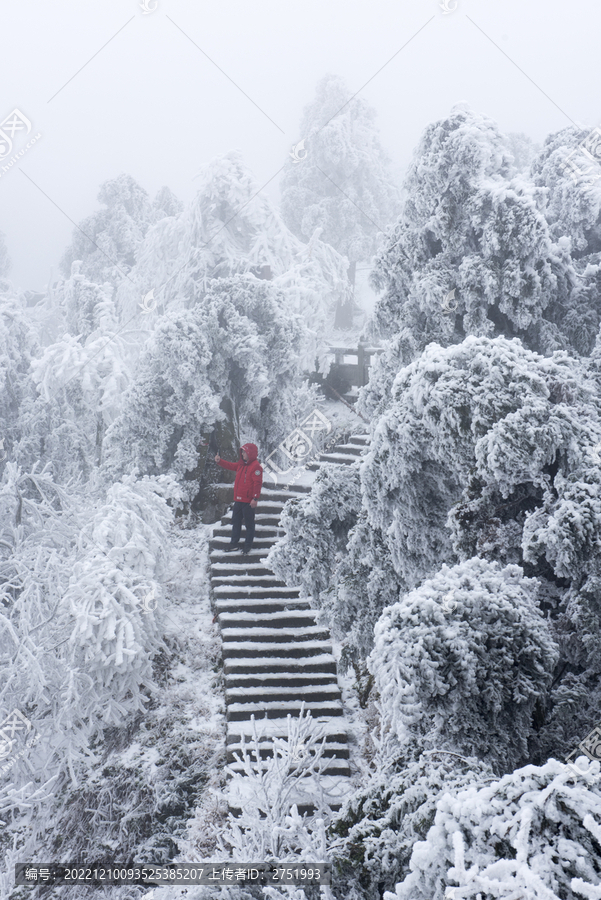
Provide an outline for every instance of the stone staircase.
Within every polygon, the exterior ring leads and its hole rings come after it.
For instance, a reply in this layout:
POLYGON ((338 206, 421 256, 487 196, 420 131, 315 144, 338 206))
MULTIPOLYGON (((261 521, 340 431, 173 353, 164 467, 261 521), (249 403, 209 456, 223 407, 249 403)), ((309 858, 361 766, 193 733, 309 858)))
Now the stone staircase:
MULTIPOLYGON (((236 762, 234 752, 240 753, 242 734, 247 742, 252 738, 251 715, 255 717, 260 738, 260 755, 264 758, 271 754, 270 736, 287 737, 287 715, 298 717, 302 704, 326 733, 324 754, 328 764, 319 782, 333 808, 339 808, 348 788, 349 756, 340 689, 328 629, 317 625, 309 600, 301 597, 299 588, 286 586, 263 562, 269 551, 284 533, 279 523, 283 506, 291 496, 304 497, 311 489, 310 484, 272 487, 264 483, 255 518, 255 537, 252 550, 246 557, 239 552, 225 553, 231 534, 231 509, 214 529, 210 547, 211 581, 214 607, 221 630, 225 681, 227 761, 238 771, 243 772, 241 764, 236 762)), ((324 462, 347 463, 355 461, 367 444, 367 435, 354 435, 349 441, 320 456, 320 462, 307 467, 313 472, 324 462)), ((310 792, 296 798, 300 812, 313 812, 310 792)))
POLYGON ((348 465, 354 463, 363 452, 367 445, 368 439, 368 435, 358 434, 350 437, 348 442, 336 445, 332 451, 321 454, 318 461, 312 463, 307 467, 311 471, 317 471, 324 462, 348 465))

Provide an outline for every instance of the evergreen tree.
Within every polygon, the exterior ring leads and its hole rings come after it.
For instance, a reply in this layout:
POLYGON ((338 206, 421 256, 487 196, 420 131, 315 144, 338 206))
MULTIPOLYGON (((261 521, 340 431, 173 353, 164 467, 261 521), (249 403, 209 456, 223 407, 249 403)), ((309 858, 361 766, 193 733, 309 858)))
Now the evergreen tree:
MULTIPOLYGON (((305 110, 300 127, 303 143, 300 162, 289 161, 282 181, 282 215, 289 228, 301 240, 308 241, 317 226, 323 229, 322 239, 348 259, 351 294, 354 287, 356 262, 368 259, 377 247, 378 239, 396 211, 397 193, 389 168, 389 161, 383 150, 374 124, 375 112, 363 98, 352 97, 341 78, 327 74, 318 84, 316 98, 305 110)), ((344 328, 352 325, 352 297, 340 299, 336 324, 344 328)))
POLYGON ((244 165, 239 151, 232 151, 211 161, 200 173, 200 189, 185 211, 164 219, 151 226, 137 253, 137 264, 118 290, 117 304, 121 320, 127 321, 136 314, 154 325, 157 315, 190 308, 204 300, 212 280, 250 273, 260 280, 270 280, 285 292, 291 310, 304 317, 312 333, 312 339, 299 349, 302 367, 312 370, 316 355, 324 360, 325 335, 331 328, 334 306, 345 291, 346 277, 344 260, 314 232, 309 248, 295 237, 286 227, 248 168, 244 165), (151 315, 140 309, 140 302, 152 289, 154 302, 150 308, 151 315))
POLYGON ((485 896, 505 898, 522 896, 538 900, 579 900, 583 897, 598 898, 601 878, 601 855, 599 851, 601 836, 601 795, 598 787, 587 789, 580 779, 575 784, 567 768, 554 759, 540 767, 528 766, 506 775, 501 780, 485 786, 471 785, 456 794, 445 793, 438 799, 435 820, 425 840, 414 844, 409 872, 393 893, 384 893, 385 900, 442 900, 455 897, 470 900, 485 896))
POLYGON ((286 534, 271 551, 268 557, 268 564, 278 577, 290 584, 300 586, 303 594, 311 598, 314 604, 319 605, 321 593, 332 590, 336 582, 336 563, 346 546, 350 529, 355 525, 360 507, 359 476, 357 466, 343 467, 325 464, 320 467, 310 494, 302 500, 292 499, 285 506, 279 521, 286 534))
POLYGON ((552 688, 536 707, 536 731, 531 735, 530 754, 539 761, 552 754, 566 755, 601 717, 601 646, 597 638, 601 622, 601 597, 599 584, 600 482, 597 448, 601 434, 601 422, 592 384, 576 361, 559 352, 548 360, 524 349, 518 340, 472 338, 445 350, 434 344, 397 376, 389 409, 380 419, 361 473, 363 503, 369 525, 380 530, 400 581, 414 589, 446 563, 469 560, 475 556, 504 565, 518 565, 538 583, 537 603, 554 624, 554 639, 561 650, 552 688))
POLYGON ((529 348, 546 353, 570 346, 568 337, 560 330, 558 309, 568 301, 574 275, 568 253, 553 242, 544 214, 544 192, 517 171, 508 143, 491 120, 473 112, 464 104, 458 104, 447 118, 427 127, 417 149, 404 186, 406 197, 401 215, 380 252, 372 278, 375 289, 385 292, 376 305, 375 318, 382 335, 389 338, 400 332, 409 332, 417 354, 432 340, 445 345, 460 342, 466 335, 520 337, 529 348))
POLYGON ((61 263, 64 276, 70 275, 72 263, 78 260, 82 261, 82 274, 98 285, 108 282, 117 287, 135 265, 137 251, 150 225, 163 215, 172 215, 180 205, 166 187, 157 196, 154 205, 150 202, 147 192, 130 176, 122 174, 116 178, 105 182, 100 189, 97 199, 104 207, 83 220, 74 232, 71 246, 66 250, 61 263))
POLYGON ((374 770, 343 807, 328 830, 329 846, 335 874, 333 881, 334 893, 342 900, 352 897, 356 900, 380 900, 385 890, 394 890, 395 884, 410 874, 410 862, 413 848, 417 841, 424 841, 434 821, 438 801, 444 795, 456 796, 460 791, 474 785, 480 787, 494 781, 491 767, 473 757, 467 759, 453 752, 434 751, 422 755, 418 761, 408 763, 402 760, 376 759, 374 770))
POLYGON ((227 422, 231 443, 226 452, 237 455, 243 429, 268 449, 286 436, 293 418, 308 405, 313 392, 303 387, 297 351, 304 341, 304 328, 300 318, 289 314, 283 294, 272 284, 248 274, 231 278, 214 280, 202 302, 189 310, 159 319, 140 359, 134 381, 123 402, 123 411, 108 432, 107 471, 113 477, 135 465, 142 473, 157 474, 168 471, 181 478, 195 470, 200 462, 200 446, 217 422, 227 422))
POLYGON ((445 565, 435 576, 385 610, 375 628, 375 645, 368 662, 379 694, 384 726, 393 729, 407 757, 426 749, 448 750, 486 760, 497 772, 506 772, 528 760, 535 707, 545 700, 559 655, 551 630, 536 603, 537 581, 523 577, 523 570, 517 566, 500 566, 475 557, 450 569, 445 565))
POLYGON ((556 309, 555 316, 558 326, 578 352, 587 355, 591 353, 601 321, 601 305, 599 301, 601 287, 601 166, 587 157, 581 146, 590 138, 590 130, 570 126, 562 131, 548 136, 542 149, 532 163, 532 175, 534 183, 545 190, 547 200, 545 210, 551 236, 565 255, 569 254, 571 260, 570 293, 566 301, 556 309))

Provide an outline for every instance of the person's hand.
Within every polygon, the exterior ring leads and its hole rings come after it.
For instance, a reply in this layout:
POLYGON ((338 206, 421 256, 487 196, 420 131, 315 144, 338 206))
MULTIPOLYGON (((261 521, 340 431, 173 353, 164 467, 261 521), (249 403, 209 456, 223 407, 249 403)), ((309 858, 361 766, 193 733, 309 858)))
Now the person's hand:
POLYGON ((219 453, 218 452, 215 456, 215 462, 218 463, 219 463, 221 458, 219 453))
POLYGON ((257 501, 254 499, 250 501, 250 504, 251 508, 255 509, 257 506, 257 501))

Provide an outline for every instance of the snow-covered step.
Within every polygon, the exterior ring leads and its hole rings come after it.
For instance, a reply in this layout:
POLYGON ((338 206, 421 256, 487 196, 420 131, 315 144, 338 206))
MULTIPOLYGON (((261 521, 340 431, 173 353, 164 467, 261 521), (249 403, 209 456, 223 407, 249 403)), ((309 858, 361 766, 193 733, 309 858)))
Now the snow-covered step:
POLYGON ((350 436, 348 442, 350 444, 357 444, 365 447, 369 445, 370 441, 370 434, 356 434, 350 436))
POLYGON ((299 588, 260 586, 250 586, 232 584, 228 585, 218 585, 213 588, 213 594, 215 598, 228 598, 233 599, 237 597, 245 597, 249 599, 258 598, 288 598, 292 599, 298 597, 300 592, 299 588))
MULTIPOLYGON (((212 538, 209 542, 209 550, 215 552, 225 552, 225 548, 229 547, 231 543, 229 536, 221 536, 223 537, 212 538)), ((274 545, 275 541, 269 538, 265 538, 255 535, 252 546, 251 551, 261 550, 266 553, 274 545)), ((244 535, 243 535, 235 552, 239 553, 242 551, 244 540, 244 535)))
POLYGON ((337 684, 329 685, 315 685, 300 687, 275 686, 241 687, 232 688, 226 687, 225 696, 226 707, 235 706, 242 706, 246 707, 250 704, 254 704, 258 709, 268 703, 280 702, 285 705, 292 701, 304 701, 309 709, 317 702, 322 703, 341 701, 341 692, 337 684))
POLYGON ((257 642, 263 643, 272 642, 292 647, 296 644, 319 641, 327 641, 329 637, 328 631, 321 626, 315 625, 305 625, 290 632, 278 627, 259 626, 249 625, 241 628, 225 626, 221 628, 222 639, 224 643, 236 642, 244 642, 250 644, 257 642))
POLYGON ((220 612, 218 618, 219 623, 221 628, 237 629, 260 628, 281 629, 287 631, 293 629, 304 629, 316 625, 314 611, 270 611, 265 613, 251 612, 220 612))
POLYGON ((211 568, 213 576, 231 576, 254 575, 258 576, 263 575, 273 575, 273 572, 261 563, 248 562, 248 557, 240 556, 236 554, 226 554, 226 561, 211 561, 211 568))
POLYGON ((245 611, 261 613, 268 612, 307 610, 311 609, 309 600, 296 598, 237 598, 219 598, 214 601, 214 607, 217 613, 224 612, 234 612, 245 611))
POLYGON ((291 699, 280 701, 244 702, 235 702, 226 706, 226 721, 250 720, 251 715, 261 715, 267 718, 279 718, 288 714, 298 717, 302 707, 306 711, 310 711, 313 716, 326 715, 330 717, 343 716, 343 710, 341 700, 316 701, 310 700, 308 701, 291 699))
POLYGON ((244 658, 248 659, 262 657, 267 658, 271 656, 288 660, 321 655, 325 653, 332 654, 332 646, 323 640, 310 641, 306 640, 294 643, 288 642, 279 642, 240 641, 228 640, 223 643, 223 658, 244 658))
MULTIPOLYGON (((260 521, 255 517, 255 534, 264 537, 270 537, 275 540, 282 536, 284 531, 279 525, 260 521)), ((213 537, 218 536, 225 536, 229 537, 231 533, 231 522, 217 525, 213 528, 213 537)))
POLYGON ((254 545, 248 554, 244 555, 240 552, 230 553, 220 549, 210 550, 209 555, 211 563, 221 563, 225 565, 237 565, 240 571, 250 571, 249 566, 255 564, 264 563, 268 551, 264 548, 256 549, 254 545))
POLYGON ((324 463, 330 463, 350 465, 356 463, 360 456, 355 456, 349 453, 331 452, 332 453, 321 454, 318 462, 311 463, 308 468, 312 471, 316 470, 324 463))
MULTIPOLYGON (((288 733, 288 718, 267 718, 255 716, 254 726, 255 726, 259 745, 269 746, 271 737, 277 737, 287 739, 288 733)), ((314 716, 321 735, 320 742, 325 739, 325 745, 336 743, 348 746, 346 733, 341 729, 341 721, 337 718, 332 720, 327 717, 314 716)), ((243 735, 246 742, 254 741, 253 734, 253 722, 238 721, 232 724, 227 736, 226 741, 228 748, 236 744, 240 744, 243 735)))
MULTIPOLYGON (((365 445, 349 442, 344 444, 338 445, 335 449, 335 453, 349 456, 353 456, 356 458, 360 457, 364 451, 365 445)), ((327 452, 321 455, 323 456, 332 455, 327 452)))
POLYGON ((338 685, 336 673, 307 673, 300 670, 280 673, 259 673, 253 674, 245 673, 229 674, 225 676, 226 690, 235 687, 246 687, 250 688, 263 685, 268 686, 285 684, 293 688, 300 688, 313 685, 338 685))
MULTIPOLYGON (((343 760, 348 760, 350 755, 346 738, 346 734, 328 736, 323 745, 322 753, 324 757, 333 757, 343 760), (336 739, 343 736, 344 741, 336 739)), ((264 736, 259 742, 258 752, 261 759, 266 759, 273 756, 273 744, 270 736, 264 736)), ((235 752, 242 756, 242 746, 239 734, 237 742, 230 742, 227 746, 227 762, 233 761, 235 752)), ((245 734, 245 743, 248 750, 252 749, 252 758, 255 759, 255 750, 254 741, 250 742, 245 734)), ((232 728, 236 727, 241 723, 232 723, 232 728)), ((287 731, 280 736, 287 739, 287 731)), ((321 749, 321 740, 318 743, 321 749)))
POLYGON ((263 498, 271 500, 285 501, 296 494, 301 495, 310 493, 311 489, 311 485, 305 485, 297 483, 273 487, 271 483, 264 479, 259 500, 260 503, 263 498))
MULTIPOLYGON (((284 535, 284 530, 273 525, 263 525, 259 526, 255 523, 255 534, 254 539, 270 540, 273 544, 284 535)), ((214 528, 211 538, 211 541, 218 539, 230 541, 231 535, 231 526, 225 525, 214 528)), ((241 533, 244 534, 244 528, 241 533)))
POLYGON ((231 584, 237 586, 246 586, 251 587, 256 586, 287 587, 286 583, 272 574, 265 574, 260 576, 244 573, 226 576, 220 575, 212 575, 210 580, 213 587, 231 584))
MULTIPOLYGON (((225 676, 239 672, 258 673, 272 673, 300 671, 311 673, 337 673, 336 663, 329 647, 329 652, 323 653, 317 652, 310 656, 300 655, 294 658, 289 655, 284 657, 260 655, 251 657, 240 654, 236 656, 224 656, 224 670, 225 676)), ((302 648, 307 645, 298 645, 302 648)))
MULTIPOLYGON (((333 756, 328 758, 322 771, 324 776, 350 776, 351 772, 348 761, 333 756)), ((230 766, 235 772, 241 774, 245 774, 246 770, 244 763, 238 762, 232 752, 230 766)), ((259 766, 255 759, 254 754, 249 754, 251 767, 255 771, 259 770, 259 766)), ((289 771, 293 772, 296 764, 292 761, 289 771)), ((242 754, 238 751, 238 756, 242 759, 242 754)), ((230 760, 229 754, 228 761, 230 760)))
MULTIPOLYGON (((266 495, 265 497, 261 493, 255 512, 255 523, 257 520, 257 516, 271 512, 272 513, 276 513, 281 512, 281 510, 289 498, 283 499, 270 497, 266 495)), ((226 514, 231 517, 231 511, 226 514)))
MULTIPOLYGON (((267 514, 260 519, 256 516, 255 519, 255 538, 268 539, 274 542, 284 536, 284 531, 279 524, 281 511, 267 514)), ((221 539, 225 538, 229 541, 232 531, 232 524, 231 519, 227 519, 215 527, 211 539, 221 539)), ((244 523, 242 523, 242 536, 245 532, 244 523)))

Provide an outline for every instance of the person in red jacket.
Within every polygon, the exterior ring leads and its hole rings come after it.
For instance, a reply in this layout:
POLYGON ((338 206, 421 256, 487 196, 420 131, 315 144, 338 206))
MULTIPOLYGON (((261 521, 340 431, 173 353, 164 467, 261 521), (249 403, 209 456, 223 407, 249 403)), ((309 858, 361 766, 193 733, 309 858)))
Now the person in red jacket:
POLYGON ((241 552, 247 555, 253 543, 255 528, 255 511, 260 494, 262 485, 263 470, 258 461, 258 447, 253 443, 246 443, 240 448, 239 459, 236 464, 222 459, 218 453, 215 457, 216 463, 222 467, 236 472, 234 487, 234 505, 232 515, 232 533, 230 543, 225 552, 230 552, 236 549, 240 539, 242 523, 244 518, 245 532, 245 541, 241 552))

